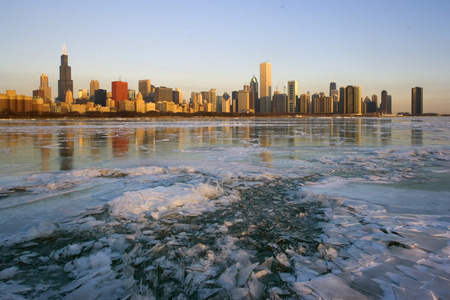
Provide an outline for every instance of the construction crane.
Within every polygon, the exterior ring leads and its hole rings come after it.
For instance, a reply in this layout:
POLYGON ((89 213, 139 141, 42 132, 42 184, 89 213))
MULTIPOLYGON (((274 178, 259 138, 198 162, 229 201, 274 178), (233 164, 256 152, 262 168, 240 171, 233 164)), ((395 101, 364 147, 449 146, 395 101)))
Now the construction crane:
POLYGON ((282 85, 284 90, 283 93, 286 94, 286 87, 280 80, 277 84, 276 89, 277 92, 279 90, 279 86, 281 82, 281 86, 282 85))

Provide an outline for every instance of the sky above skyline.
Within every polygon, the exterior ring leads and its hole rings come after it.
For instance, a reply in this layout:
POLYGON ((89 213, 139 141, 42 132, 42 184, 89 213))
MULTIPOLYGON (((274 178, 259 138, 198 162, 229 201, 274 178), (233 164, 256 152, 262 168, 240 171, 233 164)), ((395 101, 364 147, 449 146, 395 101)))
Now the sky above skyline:
POLYGON ((12 88, 19 94, 31 95, 33 90, 39 88, 39 76, 44 73, 48 75, 53 98, 57 97, 57 85, 62 45, 66 43, 75 91, 88 88, 92 79, 98 80, 101 88, 111 91, 111 81, 121 80, 127 81, 130 89, 138 89, 138 79, 150 79, 153 86, 179 87, 188 101, 191 92, 217 89, 217 95, 241 89, 255 74, 259 82, 259 64, 268 60, 272 65, 272 89, 283 92, 288 80, 299 80, 299 93, 328 92, 330 82, 334 78, 338 86, 359 85, 363 96, 379 95, 385 89, 393 98, 393 112, 409 112, 411 108, 411 87, 420 86, 424 88, 424 112, 450 113, 450 17, 450 1, 219 1, 29 1, 1 0, 0 7, 2 14, 0 21, 0 94, 12 88))

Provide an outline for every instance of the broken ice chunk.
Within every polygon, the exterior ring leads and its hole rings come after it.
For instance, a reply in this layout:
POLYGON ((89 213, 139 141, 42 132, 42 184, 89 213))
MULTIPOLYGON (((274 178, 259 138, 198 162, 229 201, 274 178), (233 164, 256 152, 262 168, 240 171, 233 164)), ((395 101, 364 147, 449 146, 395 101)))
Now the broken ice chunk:
POLYGON ((240 270, 238 274, 237 272, 237 286, 241 287, 242 286, 246 283, 251 273, 255 268, 258 264, 259 263, 255 263, 253 264, 240 270))
POLYGON ((223 288, 228 289, 229 289, 235 286, 235 280, 237 272, 237 267, 238 266, 234 265, 225 270, 218 279, 216 283, 223 288))
POLYGON ((320 297, 326 299, 368 299, 365 295, 349 287, 345 281, 338 277, 332 274, 327 274, 327 275, 315 278, 310 281, 302 283, 309 288, 320 297))
POLYGON ((0 280, 7 280, 13 278, 17 273, 19 269, 19 268, 14 266, 12 267, 6 268, 1 271, 0 272, 0 280))

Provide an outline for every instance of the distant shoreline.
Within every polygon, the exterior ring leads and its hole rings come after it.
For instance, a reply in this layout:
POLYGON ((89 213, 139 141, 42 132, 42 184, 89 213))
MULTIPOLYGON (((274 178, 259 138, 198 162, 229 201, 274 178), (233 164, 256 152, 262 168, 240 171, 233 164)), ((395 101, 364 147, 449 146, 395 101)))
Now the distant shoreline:
POLYGON ((116 119, 120 118, 133 119, 216 119, 239 118, 245 119, 276 118, 342 118, 346 117, 355 118, 381 118, 414 117, 446 117, 450 116, 449 114, 443 114, 441 115, 433 113, 418 115, 392 115, 370 114, 361 115, 347 114, 311 114, 289 113, 248 113, 218 113, 208 112, 186 113, 151 112, 143 113, 128 112, 102 113, 92 112, 83 114, 73 113, 64 114, 58 113, 0 113, 0 119, 116 119))

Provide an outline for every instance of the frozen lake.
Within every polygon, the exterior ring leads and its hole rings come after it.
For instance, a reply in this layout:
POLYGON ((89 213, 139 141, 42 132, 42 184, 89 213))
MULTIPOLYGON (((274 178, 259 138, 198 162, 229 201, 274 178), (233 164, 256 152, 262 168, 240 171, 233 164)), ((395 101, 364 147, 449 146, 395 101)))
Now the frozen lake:
POLYGON ((450 118, 332 118, 232 119, 0 120, 0 299, 272 299, 450 299, 450 118))

